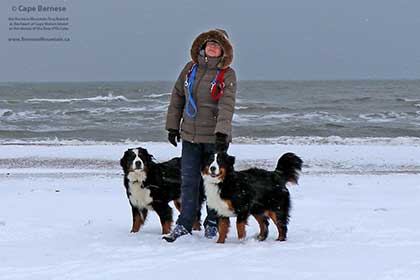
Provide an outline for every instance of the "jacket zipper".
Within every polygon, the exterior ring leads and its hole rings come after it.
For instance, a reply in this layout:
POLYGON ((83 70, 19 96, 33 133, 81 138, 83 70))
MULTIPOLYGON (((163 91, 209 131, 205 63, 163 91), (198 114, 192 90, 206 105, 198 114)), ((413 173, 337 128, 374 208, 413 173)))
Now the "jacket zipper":
MULTIPOLYGON (((207 73, 208 67, 208 59, 206 55, 205 60, 205 65, 203 74, 200 77, 197 81, 197 82, 194 88, 193 89, 193 96, 195 93, 195 98, 193 99, 197 100, 197 106, 198 104, 198 96, 197 89, 198 89, 202 79, 205 75, 207 73)), ((195 120, 194 121, 194 128, 193 143, 195 142, 196 131, 196 127, 195 120)))

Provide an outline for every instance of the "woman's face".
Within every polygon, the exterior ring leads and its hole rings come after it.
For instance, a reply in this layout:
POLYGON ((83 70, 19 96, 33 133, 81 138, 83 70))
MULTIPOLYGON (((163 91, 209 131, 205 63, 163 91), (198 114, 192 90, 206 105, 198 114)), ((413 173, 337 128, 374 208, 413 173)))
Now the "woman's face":
POLYGON ((205 54, 209 57, 220 57, 222 53, 222 50, 219 44, 215 42, 211 41, 206 43, 205 52, 205 54))

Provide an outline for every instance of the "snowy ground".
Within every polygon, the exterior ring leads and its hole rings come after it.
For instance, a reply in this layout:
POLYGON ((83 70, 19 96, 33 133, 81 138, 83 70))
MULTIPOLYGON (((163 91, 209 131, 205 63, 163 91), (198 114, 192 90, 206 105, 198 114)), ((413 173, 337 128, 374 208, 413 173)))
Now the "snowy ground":
MULTIPOLYGON (((183 277, 205 279, 363 279, 420 279, 420 224, 417 217, 420 212, 420 146, 413 145, 233 145, 230 152, 237 157, 238 169, 256 165, 272 169, 278 157, 284 152, 292 151, 302 157, 305 163, 300 185, 291 188, 293 207, 287 242, 275 242, 276 232, 271 224, 269 239, 260 243, 253 238, 259 228, 251 218, 247 228, 248 238, 242 242, 237 241, 233 226, 225 244, 218 244, 203 238, 203 233, 199 232, 170 244, 161 240, 159 223, 156 215, 151 213, 146 224, 138 234, 130 234, 131 214, 123 186, 118 160, 129 145, 50 146, 0 145, 0 279, 124 279, 124 277, 148 279, 177 279, 183 277)), ((161 161, 179 154, 179 150, 162 143, 145 143, 146 147, 161 161)))

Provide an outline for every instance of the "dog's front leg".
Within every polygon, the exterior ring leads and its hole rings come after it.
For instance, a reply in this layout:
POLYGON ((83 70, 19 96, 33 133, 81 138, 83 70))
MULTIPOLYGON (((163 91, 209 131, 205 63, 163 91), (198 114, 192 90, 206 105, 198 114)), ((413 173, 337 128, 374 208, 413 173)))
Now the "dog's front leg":
POLYGON ((246 236, 246 231, 245 227, 247 223, 247 220, 249 215, 244 213, 245 214, 242 214, 238 215, 236 222, 237 232, 239 241, 240 240, 244 240, 246 236))
POLYGON ((227 236, 229 230, 230 222, 228 217, 219 217, 219 222, 218 226, 219 232, 219 236, 217 242, 218 243, 224 243, 227 236))
POLYGON ((133 223, 132 226, 131 233, 135 233, 139 231, 141 226, 144 222, 143 216, 142 215, 136 207, 131 206, 132 210, 133 223))
POLYGON ((173 220, 172 215, 172 208, 167 204, 163 203, 159 203, 157 204, 153 204, 153 207, 157 213, 160 219, 162 228, 162 234, 166 234, 170 233, 172 225, 173 220))

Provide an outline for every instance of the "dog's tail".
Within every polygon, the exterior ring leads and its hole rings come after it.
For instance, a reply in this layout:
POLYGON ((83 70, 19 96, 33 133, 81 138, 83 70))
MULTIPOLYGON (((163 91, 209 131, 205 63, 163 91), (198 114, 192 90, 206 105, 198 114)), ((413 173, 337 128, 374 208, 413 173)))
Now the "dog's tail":
POLYGON ((299 177, 303 162, 301 158, 294 154, 294 153, 289 152, 284 154, 283 154, 278 161, 276 169, 276 172, 287 182, 291 182, 297 184, 298 182, 299 177))

